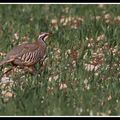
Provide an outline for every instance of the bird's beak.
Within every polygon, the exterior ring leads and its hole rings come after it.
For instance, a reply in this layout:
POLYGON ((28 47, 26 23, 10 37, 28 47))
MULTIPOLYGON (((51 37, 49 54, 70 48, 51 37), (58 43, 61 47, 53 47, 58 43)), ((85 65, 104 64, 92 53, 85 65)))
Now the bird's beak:
POLYGON ((53 35, 52 34, 51 32, 46 34, 49 36, 53 35))
POLYGON ((45 33, 44 41, 53 34, 51 33, 45 33))

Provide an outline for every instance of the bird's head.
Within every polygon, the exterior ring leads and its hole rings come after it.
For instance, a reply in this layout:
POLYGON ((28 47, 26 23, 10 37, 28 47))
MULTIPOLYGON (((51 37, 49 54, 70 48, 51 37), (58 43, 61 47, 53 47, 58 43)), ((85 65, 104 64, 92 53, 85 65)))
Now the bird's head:
POLYGON ((51 33, 43 32, 39 35, 38 39, 42 39, 44 42, 49 36, 50 34, 51 36, 51 33))

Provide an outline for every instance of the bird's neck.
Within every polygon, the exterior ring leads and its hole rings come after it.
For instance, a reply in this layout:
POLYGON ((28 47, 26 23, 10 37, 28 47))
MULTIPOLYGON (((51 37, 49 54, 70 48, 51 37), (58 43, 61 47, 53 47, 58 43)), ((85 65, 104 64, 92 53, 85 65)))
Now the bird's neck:
POLYGON ((39 39, 38 40, 38 44, 42 45, 44 48, 46 45, 45 41, 41 38, 39 39))

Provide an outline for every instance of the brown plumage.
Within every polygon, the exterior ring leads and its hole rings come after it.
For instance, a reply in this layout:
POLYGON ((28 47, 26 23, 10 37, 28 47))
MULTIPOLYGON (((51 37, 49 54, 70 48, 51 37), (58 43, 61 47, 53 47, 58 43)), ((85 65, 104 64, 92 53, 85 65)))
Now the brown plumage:
POLYGON ((7 54, 4 60, 0 62, 0 66, 1 66, 8 63, 12 63, 13 66, 20 66, 18 67, 23 68, 25 69, 31 73, 34 73, 35 72, 35 68, 34 67, 36 63, 41 62, 45 59, 46 47, 45 40, 48 38, 49 34, 50 33, 41 33, 38 38, 38 40, 32 43, 27 43, 19 45, 15 47, 9 52, 7 54))

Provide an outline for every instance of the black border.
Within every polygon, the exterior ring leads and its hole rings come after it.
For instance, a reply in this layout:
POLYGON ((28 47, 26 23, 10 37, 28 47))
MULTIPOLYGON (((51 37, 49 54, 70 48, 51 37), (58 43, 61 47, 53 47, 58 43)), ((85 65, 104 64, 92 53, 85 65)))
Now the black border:
POLYGON ((120 0, 113 0, 115 1, 111 0, 103 0, 105 1, 101 0, 85 0, 87 1, 83 0, 58 0, 60 1, 56 0, 0 0, 0 3, 120 3, 120 0))

